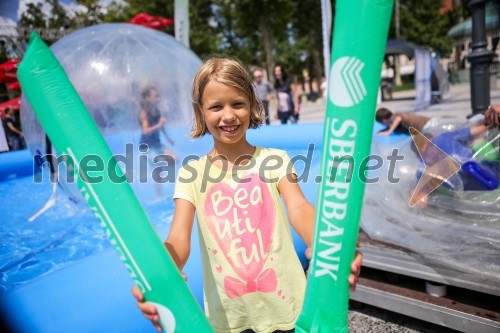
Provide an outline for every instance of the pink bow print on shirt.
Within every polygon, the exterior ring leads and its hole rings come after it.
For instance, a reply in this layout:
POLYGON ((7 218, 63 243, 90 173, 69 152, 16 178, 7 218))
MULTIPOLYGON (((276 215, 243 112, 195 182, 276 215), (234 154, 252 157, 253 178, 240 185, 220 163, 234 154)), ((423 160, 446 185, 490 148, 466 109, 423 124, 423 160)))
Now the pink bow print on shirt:
POLYGON ((255 291, 264 292, 274 292, 277 287, 277 280, 275 270, 268 268, 259 275, 256 280, 244 282, 234 278, 227 276, 224 279, 224 288, 228 297, 233 298, 240 297, 248 293, 257 292, 255 291))

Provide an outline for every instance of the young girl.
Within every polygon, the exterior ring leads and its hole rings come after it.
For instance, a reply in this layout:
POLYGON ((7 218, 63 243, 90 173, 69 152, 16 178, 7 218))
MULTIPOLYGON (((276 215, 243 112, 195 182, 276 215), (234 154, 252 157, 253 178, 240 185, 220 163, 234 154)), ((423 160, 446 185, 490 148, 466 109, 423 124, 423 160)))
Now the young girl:
POLYGON ((279 65, 275 67, 274 72, 275 81, 274 88, 276 92, 277 101, 275 118, 280 120, 282 124, 287 124, 289 118, 293 125, 298 122, 299 116, 299 109, 300 105, 299 96, 295 85, 289 77, 283 67, 279 65))
MULTIPOLYGON (((165 156, 170 156, 173 160, 177 156, 161 142, 160 135, 161 131, 171 146, 174 146, 174 141, 169 136, 165 128, 166 119, 162 115, 158 107, 158 104, 160 97, 158 90, 152 86, 148 86, 141 91, 141 108, 139 114, 139 121, 142 133, 141 135, 139 145, 147 145, 147 153, 149 162, 154 165, 157 162, 168 162, 165 156)), ((163 199, 161 184, 155 182, 154 185, 157 199, 163 199)), ((140 177, 147 177, 144 174, 140 177)), ((145 173, 147 170, 143 170, 145 173)))
MULTIPOLYGON (((165 244, 178 267, 182 269, 189 257, 194 215, 197 214, 204 273, 205 312, 215 332, 270 332, 293 331, 296 320, 302 308, 306 284, 305 275, 295 251, 288 221, 310 248, 313 236, 314 208, 306 199, 296 181, 296 175, 289 157, 285 151, 252 146, 246 139, 247 128, 257 128, 263 120, 262 107, 255 95, 251 79, 244 66, 232 59, 213 58, 206 61, 197 74, 193 82, 192 93, 194 113, 194 127, 191 135, 196 138, 210 133, 214 140, 214 147, 207 155, 195 161, 191 161, 180 169, 174 195, 175 209, 172 225, 165 244), (288 213, 288 220, 281 199, 285 202, 288 213)), ((152 305, 145 302, 138 288, 134 287, 133 292, 144 315, 160 330, 157 311, 152 305)), ((354 288, 361 264, 362 258, 358 252, 351 268, 353 273, 349 278, 350 286, 354 288)))
POLYGON ((147 86, 141 93, 141 109, 139 113, 139 121, 141 126, 142 134, 140 140, 140 144, 147 144, 150 151, 157 155, 163 154, 166 155, 170 155, 175 158, 175 155, 168 149, 162 145, 160 138, 160 131, 163 132, 170 145, 174 145, 174 141, 169 136, 164 127, 166 120, 162 115, 157 105, 160 97, 157 89, 151 86, 147 86))

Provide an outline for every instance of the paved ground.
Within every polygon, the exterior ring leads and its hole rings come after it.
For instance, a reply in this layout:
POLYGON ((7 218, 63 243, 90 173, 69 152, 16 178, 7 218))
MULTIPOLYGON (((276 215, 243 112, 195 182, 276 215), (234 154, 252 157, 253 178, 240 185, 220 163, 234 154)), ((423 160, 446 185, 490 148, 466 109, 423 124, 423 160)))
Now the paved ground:
POLYGON ((420 320, 370 306, 363 304, 358 304, 355 306, 351 306, 349 313, 349 332, 352 333, 454 333, 458 331, 436 325, 420 320))
MULTIPOLYGON (((458 85, 450 86, 450 90, 445 99, 440 103, 432 105, 424 110, 419 111, 419 114, 426 115, 431 115, 437 117, 443 122, 461 122, 465 120, 465 117, 471 113, 470 87, 467 83, 458 85)), ((409 112, 415 110, 415 90, 394 93, 394 100, 380 103, 377 107, 386 107, 395 112, 409 112)), ((325 101, 321 99, 315 102, 305 101, 305 97, 301 108, 300 123, 312 123, 323 122, 325 109, 325 101)), ((491 89, 491 102, 500 104, 500 80, 498 80, 496 89, 491 89)), ((272 118, 271 124, 275 125, 279 125, 279 120, 272 118)), ((271 115, 274 115, 274 103, 270 104, 271 115)))
MULTIPOLYGON (((457 331, 446 328, 423 321, 367 305, 353 302, 349 314, 349 333, 416 333, 420 332, 431 333, 451 333, 457 331)), ((419 113, 425 115, 431 115, 438 118, 445 123, 463 122, 471 112, 470 91, 470 87, 467 83, 461 85, 451 86, 448 96, 441 103, 432 105, 419 113)), ((394 93, 394 100, 379 104, 378 107, 384 106, 395 112, 413 111, 415 104, 414 97, 416 92, 412 90, 403 92, 394 93)), ((314 103, 308 102, 303 103, 301 111, 301 123, 312 123, 323 122, 325 109, 325 102, 321 100, 314 103)), ((491 102, 500 104, 500 89, 495 88, 491 92, 491 102)), ((272 119, 272 125, 279 125, 279 121, 272 119)), ((497 81, 497 87, 500 87, 500 81, 497 81)))

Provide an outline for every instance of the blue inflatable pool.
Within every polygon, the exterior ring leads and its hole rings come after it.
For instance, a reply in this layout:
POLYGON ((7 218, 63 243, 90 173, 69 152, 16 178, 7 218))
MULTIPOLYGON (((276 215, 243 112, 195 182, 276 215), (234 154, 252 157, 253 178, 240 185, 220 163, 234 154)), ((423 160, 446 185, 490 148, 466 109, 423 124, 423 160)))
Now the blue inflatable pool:
MULTIPOLYGON (((141 332, 153 331, 152 325, 141 316, 130 293, 133 282, 115 250, 109 243, 98 223, 85 206, 76 205, 60 191, 57 204, 31 223, 27 219, 43 206, 50 194, 50 182, 35 183, 31 174, 33 169, 33 157, 26 151, 0 155, 0 194, 2 198, 2 229, 0 233, 1 245, 0 287, 2 311, 14 331, 27 332, 141 332)), ((308 199, 314 203, 317 189, 315 178, 319 173, 319 166, 323 128, 322 124, 306 124, 290 126, 269 126, 248 132, 251 144, 288 150, 291 157, 300 155, 304 157, 295 162, 296 171, 303 176, 301 186, 308 199)), ((202 273, 197 236, 195 227, 191 256, 184 270, 188 277, 188 284, 196 298, 202 304, 202 273)), ((145 208, 160 237, 164 239, 168 233, 173 212, 173 202, 167 201, 145 204, 145 208)), ((297 251, 305 265, 304 251, 306 245, 294 234, 297 251)))

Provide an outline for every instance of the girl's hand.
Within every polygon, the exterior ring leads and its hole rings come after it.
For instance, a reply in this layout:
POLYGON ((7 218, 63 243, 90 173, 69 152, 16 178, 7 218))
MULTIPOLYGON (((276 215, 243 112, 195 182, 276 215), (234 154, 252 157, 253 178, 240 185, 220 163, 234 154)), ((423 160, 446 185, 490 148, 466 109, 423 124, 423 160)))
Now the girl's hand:
MULTIPOLYGON (((363 259, 363 254, 358 250, 356 250, 356 253, 353 261, 351 264, 351 273, 348 278, 348 281, 350 286, 351 292, 354 292, 356 288, 356 284, 361 271, 361 267, 363 259)), ((312 250, 311 248, 307 248, 305 252, 306 257, 309 261, 310 260, 312 255, 312 250)), ((357 243, 357 247, 361 246, 359 245, 361 244, 357 243)))
MULTIPOLYGON (((363 254, 358 250, 356 250, 356 253, 353 261, 351 264, 351 274, 348 279, 351 291, 352 292, 354 292, 356 288, 357 281, 361 271, 361 267, 363 259, 363 254)), ((359 248, 359 243, 357 245, 359 248)))
MULTIPOLYGON (((151 321, 153 325, 158 332, 162 332, 162 327, 160 323, 159 318, 158 312, 155 306, 149 303, 145 302, 144 297, 140 290, 139 290, 137 286, 133 286, 132 290, 132 294, 137 301, 136 305, 141 311, 144 317, 151 321)), ((187 281, 187 276, 181 272, 181 274, 185 281, 187 281)))
POLYGON ((157 310, 155 306, 149 303, 145 302, 143 294, 140 291, 136 285, 132 289, 132 295, 136 298, 137 302, 137 306, 141 311, 144 317, 151 321, 153 325, 158 332, 162 331, 161 325, 159 321, 159 316, 157 310))

